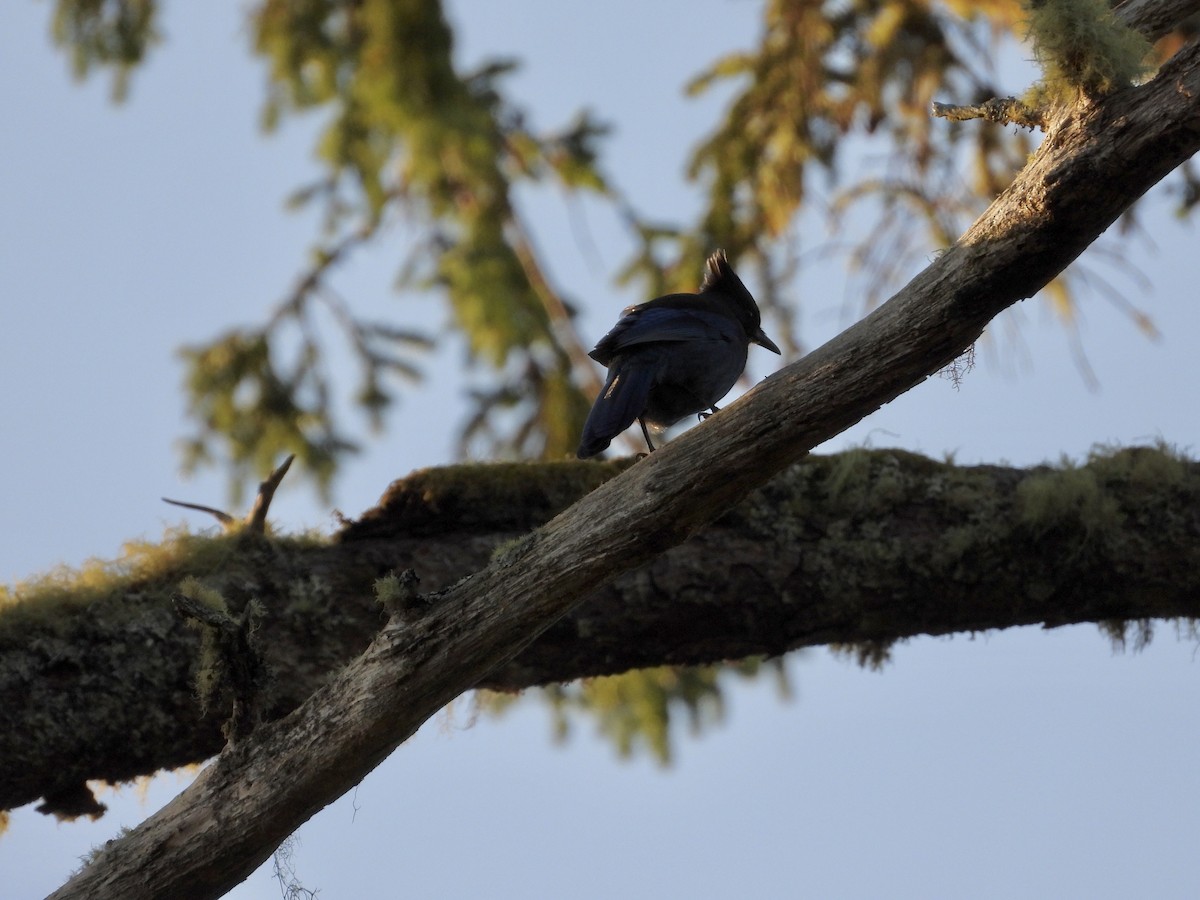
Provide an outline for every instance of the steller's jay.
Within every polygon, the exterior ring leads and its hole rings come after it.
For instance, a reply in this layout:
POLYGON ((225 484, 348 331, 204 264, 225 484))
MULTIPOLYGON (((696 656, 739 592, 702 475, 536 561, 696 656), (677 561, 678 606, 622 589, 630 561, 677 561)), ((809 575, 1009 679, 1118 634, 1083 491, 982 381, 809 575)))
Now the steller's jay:
POLYGON ((585 423, 577 456, 583 460, 604 451, 613 439, 637 420, 651 452, 655 449, 646 426, 658 433, 691 413, 706 418, 743 373, 751 341, 779 355, 780 349, 763 333, 758 305, 728 262, 724 250, 717 251, 707 261, 705 275, 698 294, 671 294, 625 308, 617 324, 601 339, 589 355, 608 368, 607 380, 585 423))

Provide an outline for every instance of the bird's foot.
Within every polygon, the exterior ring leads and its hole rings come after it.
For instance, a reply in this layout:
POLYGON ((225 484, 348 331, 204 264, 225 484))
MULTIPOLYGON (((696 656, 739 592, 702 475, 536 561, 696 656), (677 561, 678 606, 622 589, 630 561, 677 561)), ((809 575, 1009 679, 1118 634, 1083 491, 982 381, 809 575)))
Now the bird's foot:
POLYGON ((698 421, 703 421, 715 413, 719 411, 719 407, 714 405, 708 411, 702 411, 697 414, 698 418, 698 421))

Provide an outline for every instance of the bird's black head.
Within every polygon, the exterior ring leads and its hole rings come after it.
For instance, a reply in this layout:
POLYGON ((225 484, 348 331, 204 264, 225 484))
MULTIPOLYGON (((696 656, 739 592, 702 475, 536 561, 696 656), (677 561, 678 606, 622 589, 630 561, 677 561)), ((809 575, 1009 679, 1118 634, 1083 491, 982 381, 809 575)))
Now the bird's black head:
POLYGON ((712 293, 722 295, 745 330, 750 340, 778 354, 780 350, 765 334, 761 327, 761 314, 756 302, 728 261, 725 251, 721 249, 713 253, 707 260, 705 274, 700 287, 700 294, 712 293))

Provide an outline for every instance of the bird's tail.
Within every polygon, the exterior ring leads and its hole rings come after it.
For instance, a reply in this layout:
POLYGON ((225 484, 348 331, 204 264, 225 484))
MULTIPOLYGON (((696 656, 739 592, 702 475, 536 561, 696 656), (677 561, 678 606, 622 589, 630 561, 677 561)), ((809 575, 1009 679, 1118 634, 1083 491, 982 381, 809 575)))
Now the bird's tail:
POLYGON ((604 388, 591 410, 584 426, 577 456, 582 460, 596 455, 608 447, 612 439, 629 427, 645 409, 648 396, 654 380, 654 368, 627 364, 611 367, 604 388))

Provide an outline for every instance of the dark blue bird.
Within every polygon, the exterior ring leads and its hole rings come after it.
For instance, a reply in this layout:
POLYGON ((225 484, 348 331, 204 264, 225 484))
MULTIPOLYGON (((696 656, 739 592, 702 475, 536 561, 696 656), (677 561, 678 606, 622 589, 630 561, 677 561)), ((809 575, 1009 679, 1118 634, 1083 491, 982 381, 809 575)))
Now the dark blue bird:
POLYGON ((608 448, 610 441, 638 420, 650 450, 654 450, 648 429, 659 432, 692 413, 707 417, 744 371, 751 341, 777 354, 781 350, 762 332, 760 312, 753 298, 728 262, 724 251, 717 251, 708 259, 699 294, 672 294, 626 308, 618 322, 588 355, 608 368, 607 380, 586 421, 577 455, 584 460, 608 448))

